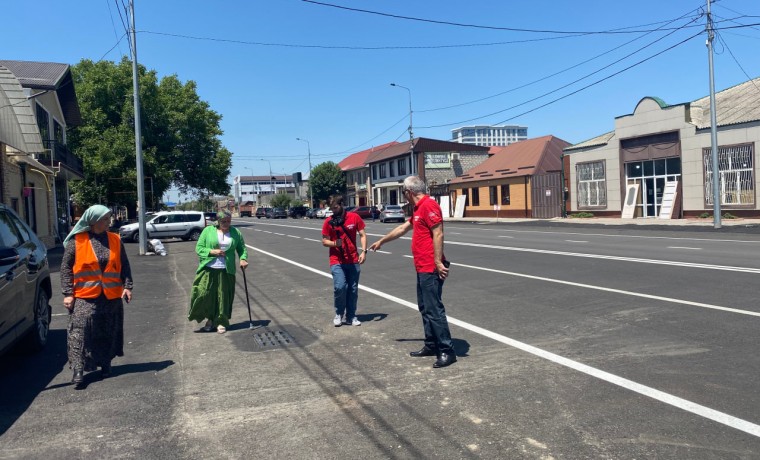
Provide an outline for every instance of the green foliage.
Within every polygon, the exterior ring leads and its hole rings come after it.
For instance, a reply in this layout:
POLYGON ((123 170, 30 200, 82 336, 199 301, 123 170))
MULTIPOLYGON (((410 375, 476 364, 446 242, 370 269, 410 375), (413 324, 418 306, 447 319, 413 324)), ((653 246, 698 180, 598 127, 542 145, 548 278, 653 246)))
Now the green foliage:
POLYGON ((288 195, 284 194, 275 194, 270 201, 270 206, 275 207, 288 208, 291 203, 291 199, 288 195))
MULTIPOLYGON (((723 220, 724 219, 729 219, 729 220, 733 219, 737 219, 738 217, 734 215, 727 212, 722 215, 723 220)), ((708 219, 712 219, 713 215, 707 212, 703 212, 705 213, 700 214, 699 218, 708 219)))
POLYGON ((312 188, 313 198, 316 202, 327 200, 331 195, 339 193, 345 193, 346 189, 346 183, 345 176, 336 163, 329 161, 320 164, 314 167, 311 173, 310 178, 312 188))
POLYGON ((594 217, 593 213, 587 212, 578 212, 580 213, 570 214, 567 216, 570 218, 592 218, 594 217))
MULTIPOLYGON (((138 71, 140 90, 144 187, 146 204, 149 209, 155 209, 162 195, 173 185, 184 193, 194 189, 202 195, 230 193, 227 179, 231 166, 231 154, 221 143, 220 115, 209 108, 208 104, 197 96, 195 82, 181 83, 175 74, 158 80, 156 73, 140 66, 138 71)), ((134 210, 137 198, 132 71, 130 60, 124 58, 119 62, 82 60, 72 68, 83 124, 71 130, 68 138, 70 147, 83 159, 85 180, 73 183, 74 201, 84 206, 96 203, 125 205, 134 210)))

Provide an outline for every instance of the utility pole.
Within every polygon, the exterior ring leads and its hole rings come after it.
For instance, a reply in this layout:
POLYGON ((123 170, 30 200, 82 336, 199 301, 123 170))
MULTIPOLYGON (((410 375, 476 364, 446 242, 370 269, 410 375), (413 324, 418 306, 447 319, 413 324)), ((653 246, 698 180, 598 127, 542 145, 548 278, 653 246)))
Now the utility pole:
POLYGON ((709 83, 711 131, 711 151, 712 173, 713 203, 714 226, 715 230, 721 228, 721 217, 720 192, 719 188, 720 184, 720 171, 718 159, 717 124, 716 107, 714 83, 713 50, 712 44, 714 37, 714 33, 711 14, 711 0, 706 0, 707 23, 706 24, 709 73, 709 83))
POLYGON ((296 140, 303 141, 307 143, 308 156, 309 174, 308 195, 309 193, 309 208, 313 208, 313 201, 312 186, 311 177, 312 169, 310 149, 310 143, 308 140, 300 138, 296 138, 296 140))
POLYGON ((138 194, 138 204, 139 210, 138 214, 139 230, 139 255, 145 255, 147 251, 147 247, 145 213, 145 201, 143 169, 141 142, 141 126, 138 72, 134 7, 134 0, 129 0, 130 7, 131 25, 130 31, 131 35, 133 79, 134 103, 135 142, 136 148, 136 167, 138 194))

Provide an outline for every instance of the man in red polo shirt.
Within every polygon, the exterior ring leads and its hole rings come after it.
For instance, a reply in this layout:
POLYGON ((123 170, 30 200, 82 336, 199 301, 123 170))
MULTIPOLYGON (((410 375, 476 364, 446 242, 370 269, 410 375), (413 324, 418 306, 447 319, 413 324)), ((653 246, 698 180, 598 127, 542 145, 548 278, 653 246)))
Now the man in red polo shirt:
POLYGON ((444 238, 442 213, 439 205, 425 193, 426 189, 425 183, 417 176, 409 176, 404 180, 403 191, 405 199, 414 205, 414 212, 411 219, 398 226, 370 246, 369 250, 376 251, 385 243, 397 239, 413 229, 412 243, 411 247, 417 276, 417 293, 418 307, 422 317, 425 340, 425 344, 421 350, 409 353, 413 357, 438 356, 433 368, 447 367, 457 361, 453 347, 445 311, 441 296, 444 281, 448 275, 448 264, 443 253, 444 238))

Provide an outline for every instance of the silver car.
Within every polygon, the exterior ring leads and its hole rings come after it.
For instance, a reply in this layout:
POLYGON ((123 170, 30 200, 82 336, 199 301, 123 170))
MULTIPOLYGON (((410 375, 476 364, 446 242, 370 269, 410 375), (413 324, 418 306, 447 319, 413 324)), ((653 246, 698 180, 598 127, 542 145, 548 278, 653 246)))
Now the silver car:
POLYGON ((404 222, 407 219, 402 208, 400 205, 386 205, 383 210, 380 214, 379 219, 381 223, 392 221, 404 222))

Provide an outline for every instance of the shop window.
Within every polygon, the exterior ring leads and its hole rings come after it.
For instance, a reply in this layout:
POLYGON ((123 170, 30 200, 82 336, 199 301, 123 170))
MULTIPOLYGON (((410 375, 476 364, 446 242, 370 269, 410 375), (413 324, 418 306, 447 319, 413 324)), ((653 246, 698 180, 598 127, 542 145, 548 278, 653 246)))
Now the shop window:
MULTIPOLYGON (((719 167, 719 193, 721 205, 753 205, 755 201, 754 196, 754 167, 753 163, 754 153, 753 144, 743 144, 727 147, 719 147, 717 152, 719 167)), ((705 167, 705 203, 707 208, 713 205, 713 191, 712 182, 713 178, 712 155, 710 148, 704 148, 703 153, 703 163, 705 167)))
POLYGON ((473 206, 478 206, 480 205, 479 200, 479 188, 475 187, 476 188, 472 188, 472 202, 473 206))
POLYGON ((510 185, 508 184, 503 184, 501 187, 501 204, 504 205, 510 205, 510 185))
POLYGON ((490 186, 489 189, 489 204, 492 206, 497 204, 498 197, 498 193, 497 186, 490 186))
MULTIPOLYGON (((576 165, 577 189, 577 205, 579 209, 591 207, 603 207, 607 205, 606 200, 606 186, 604 161, 594 161, 596 162, 580 163, 576 165)), ((652 162, 644 162, 646 176, 646 164, 652 162)))

